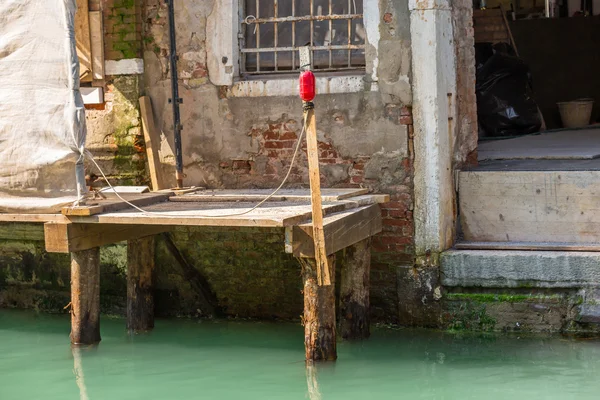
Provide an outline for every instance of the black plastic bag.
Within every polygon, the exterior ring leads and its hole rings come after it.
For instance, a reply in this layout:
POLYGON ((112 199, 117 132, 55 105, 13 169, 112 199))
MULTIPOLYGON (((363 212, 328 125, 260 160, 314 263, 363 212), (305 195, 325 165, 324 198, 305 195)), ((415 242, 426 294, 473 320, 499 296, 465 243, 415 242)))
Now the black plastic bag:
POLYGON ((481 57, 478 61, 476 90, 478 111, 478 120, 484 137, 519 136, 539 132, 542 122, 536 102, 532 98, 529 69, 522 59, 516 57, 509 45, 501 46, 495 45, 494 54, 490 56, 487 48, 482 48, 481 57))

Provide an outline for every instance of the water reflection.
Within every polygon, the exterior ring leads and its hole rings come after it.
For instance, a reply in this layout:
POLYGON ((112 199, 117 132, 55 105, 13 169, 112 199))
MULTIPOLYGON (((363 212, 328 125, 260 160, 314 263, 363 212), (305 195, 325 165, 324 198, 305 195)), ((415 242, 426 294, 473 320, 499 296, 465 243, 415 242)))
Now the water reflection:
POLYGON ((89 400, 87 391, 87 387, 85 383, 85 376, 83 368, 82 355, 84 348, 80 346, 71 345, 71 348, 73 356, 74 364, 73 372, 75 376, 76 382, 79 389, 80 395, 80 400, 89 400))
POLYGON ((306 371, 307 393, 310 400, 321 400, 321 393, 319 387, 317 376, 318 373, 316 365, 312 362, 307 362, 306 367, 306 371))

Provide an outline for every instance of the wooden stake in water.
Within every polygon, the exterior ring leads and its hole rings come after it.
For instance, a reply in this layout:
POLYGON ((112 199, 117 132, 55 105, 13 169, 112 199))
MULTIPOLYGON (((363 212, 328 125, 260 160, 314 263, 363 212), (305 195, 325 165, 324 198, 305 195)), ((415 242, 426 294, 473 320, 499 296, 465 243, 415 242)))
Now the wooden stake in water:
MULTIPOLYGON (((317 267, 317 278, 319 286, 324 286, 331 285, 330 268, 325 247, 325 237, 323 227, 323 216, 320 183, 320 173, 316 121, 313 104, 309 102, 304 102, 304 113, 306 128, 307 152, 309 167, 309 176, 311 195, 313 235, 315 250, 315 256, 317 267)), ((310 51, 308 47, 304 47, 300 49, 300 65, 305 69, 310 69, 311 62, 310 51)))
POLYGON ((100 251, 98 247, 90 249, 71 253, 71 342, 74 344, 81 344, 85 345, 98 343, 101 339, 100 334, 100 251))

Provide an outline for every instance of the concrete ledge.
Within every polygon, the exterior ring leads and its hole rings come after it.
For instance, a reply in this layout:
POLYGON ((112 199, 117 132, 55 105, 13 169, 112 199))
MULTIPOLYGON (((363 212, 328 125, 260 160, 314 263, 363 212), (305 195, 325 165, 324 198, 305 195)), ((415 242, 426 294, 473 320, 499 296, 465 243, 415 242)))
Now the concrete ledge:
POLYGON ((452 250, 441 254, 441 281, 443 286, 513 288, 525 287, 546 288, 575 288, 595 286, 600 286, 600 252, 517 251, 452 250))
POLYGON ((117 60, 105 60, 105 75, 111 76, 120 75, 129 75, 144 74, 144 63, 143 59, 124 59, 116 61, 117 60))
MULTIPOLYGON (((233 84, 230 93, 231 97, 268 97, 277 96, 281 97, 288 96, 298 96, 298 79, 296 77, 289 79, 270 79, 238 81, 233 84)), ((365 84, 365 74, 356 75, 325 77, 316 77, 316 91, 318 95, 346 93, 353 93, 366 91, 368 88, 365 84)), ((369 91, 378 91, 377 84, 372 81, 369 91)))

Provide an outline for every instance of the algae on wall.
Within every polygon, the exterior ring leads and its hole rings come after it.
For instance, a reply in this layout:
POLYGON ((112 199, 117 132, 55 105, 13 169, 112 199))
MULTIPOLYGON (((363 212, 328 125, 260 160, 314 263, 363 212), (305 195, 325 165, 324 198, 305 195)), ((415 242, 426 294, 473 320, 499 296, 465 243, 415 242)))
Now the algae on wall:
MULTIPOLYGON (((146 161, 145 146, 140 117, 139 100, 141 89, 142 75, 124 75, 111 77, 106 86, 106 103, 104 109, 99 110, 91 109, 86 110, 86 121, 88 128, 88 136, 86 142, 86 147, 94 156, 99 165, 106 173, 112 184, 127 185, 149 185, 149 176, 146 170, 146 161)), ((88 165, 88 170, 93 171, 98 175, 95 166, 88 165)))
MULTIPOLYGON (((0 241, 0 307, 13 308, 25 308, 54 313, 67 313, 70 301, 70 256, 66 254, 56 254, 46 252, 44 242, 39 240, 4 240, 0 241)), ((101 310, 104 314, 123 315, 125 311, 126 291, 126 244, 117 244, 101 248, 101 310)), ((44 228, 40 223, 39 227, 44 228)))

